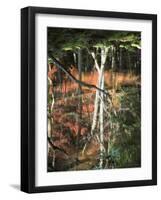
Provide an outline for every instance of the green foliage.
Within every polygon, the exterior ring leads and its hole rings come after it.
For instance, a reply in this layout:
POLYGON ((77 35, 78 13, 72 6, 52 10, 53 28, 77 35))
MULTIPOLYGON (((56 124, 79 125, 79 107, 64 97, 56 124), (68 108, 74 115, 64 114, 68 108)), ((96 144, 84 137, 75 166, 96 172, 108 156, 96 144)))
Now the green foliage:
POLYGON ((52 52, 56 55, 60 55, 62 50, 69 51, 73 51, 73 52, 80 48, 85 48, 89 49, 94 48, 108 47, 112 45, 122 45, 122 47, 127 48, 129 47, 127 46, 138 48, 140 47, 140 33, 135 32, 119 31, 99 30, 81 29, 77 29, 65 28, 67 29, 61 28, 48 28, 48 51, 54 51, 52 52))
POLYGON ((111 122, 113 126, 111 128, 112 134, 111 139, 109 145, 110 146, 109 151, 109 155, 111 155, 114 160, 116 164, 116 168, 133 167, 139 167, 141 164, 141 121, 140 100, 140 94, 139 88, 133 88, 124 88, 120 95, 121 95, 120 99, 121 99, 122 108, 128 108, 128 110, 117 113, 116 117, 113 113, 111 118, 111 122), (116 129, 117 126, 117 131, 116 129))

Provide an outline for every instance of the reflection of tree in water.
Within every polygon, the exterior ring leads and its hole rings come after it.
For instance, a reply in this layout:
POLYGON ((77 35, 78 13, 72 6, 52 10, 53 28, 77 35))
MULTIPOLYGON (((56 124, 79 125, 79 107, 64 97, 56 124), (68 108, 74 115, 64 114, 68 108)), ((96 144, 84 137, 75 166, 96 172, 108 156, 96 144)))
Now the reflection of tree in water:
POLYGON ((91 169, 116 168, 125 167, 140 167, 140 139, 141 135, 140 130, 140 53, 140 33, 130 32, 105 31, 73 29, 61 29, 49 28, 48 31, 48 67, 48 148, 48 171, 82 170, 91 169))

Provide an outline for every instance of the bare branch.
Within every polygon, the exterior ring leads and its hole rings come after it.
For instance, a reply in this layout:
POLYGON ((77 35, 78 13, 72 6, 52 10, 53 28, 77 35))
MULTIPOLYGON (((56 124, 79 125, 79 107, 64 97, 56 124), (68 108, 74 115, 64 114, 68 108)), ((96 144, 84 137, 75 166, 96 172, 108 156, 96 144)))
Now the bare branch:
POLYGON ((57 150, 58 150, 66 154, 67 155, 68 155, 66 151, 65 150, 58 147, 54 145, 49 137, 47 138, 48 140, 48 142, 51 147, 54 151, 57 150))
POLYGON ((89 84, 85 82, 83 82, 75 78, 71 73, 67 71, 61 63, 49 53, 49 56, 57 67, 62 70, 65 74, 67 74, 69 78, 73 81, 74 81, 78 84, 85 87, 92 88, 93 88, 107 95, 108 95, 108 92, 97 87, 97 86, 89 84))

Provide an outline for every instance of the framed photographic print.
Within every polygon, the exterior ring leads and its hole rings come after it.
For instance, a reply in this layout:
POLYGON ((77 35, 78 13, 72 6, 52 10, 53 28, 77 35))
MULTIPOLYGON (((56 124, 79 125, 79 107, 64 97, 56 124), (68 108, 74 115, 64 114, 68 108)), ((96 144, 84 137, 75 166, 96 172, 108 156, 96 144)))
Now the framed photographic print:
POLYGON ((21 190, 29 193, 107 188, 153 185, 157 185, 157 16, 153 14, 143 14, 101 11, 66 9, 54 8, 29 7, 21 9, 21 190))

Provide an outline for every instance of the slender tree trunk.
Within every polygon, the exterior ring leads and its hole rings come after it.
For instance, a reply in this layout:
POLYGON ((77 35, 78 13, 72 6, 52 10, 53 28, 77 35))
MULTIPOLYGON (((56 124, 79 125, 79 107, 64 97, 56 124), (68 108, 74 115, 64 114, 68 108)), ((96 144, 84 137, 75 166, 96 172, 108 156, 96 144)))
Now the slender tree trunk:
MULTIPOLYGON (((103 136, 104 134, 103 135, 104 130, 103 125, 104 118, 103 114, 104 104, 103 100, 104 96, 103 92, 105 88, 104 87, 104 67, 107 55, 107 52, 108 48, 102 48, 101 51, 101 65, 99 68, 98 62, 96 58, 96 56, 94 52, 91 53, 92 56, 94 60, 96 70, 98 71, 98 76, 97 87, 102 88, 104 89, 102 90, 103 89, 97 90, 96 91, 94 106, 94 110, 92 123, 91 128, 91 136, 93 136, 96 128, 98 115, 99 105, 100 107, 99 119, 100 129, 99 139, 100 145, 100 152, 101 156, 100 161, 100 168, 104 167, 103 166, 103 158, 102 154, 104 154, 103 136), (101 98, 101 102, 100 100, 101 98)), ((83 149, 82 153, 84 153, 86 146, 86 144, 83 149)))
MULTIPOLYGON (((91 129, 91 136, 92 136, 94 135, 94 131, 96 127, 97 123, 97 118, 99 106, 99 100, 100 102, 99 97, 99 90, 96 90, 94 105, 94 109, 92 122, 91 129)), ((100 87, 100 80, 101 82, 100 75, 100 71, 99 66, 97 61, 96 56, 94 52, 91 52, 91 54, 94 60, 96 70, 98 71, 98 74, 97 87, 100 87)), ((82 151, 83 154, 86 148, 86 143, 82 151)))
MULTIPOLYGON (((100 144, 100 157, 99 168, 103 169, 103 164, 105 151, 104 144, 104 95, 103 93, 99 93, 101 99, 100 104, 99 118, 100 130, 100 138, 99 136, 100 144)), ((104 90, 104 67, 107 55, 106 49, 104 48, 102 48, 101 51, 101 61, 100 78, 100 88, 104 90)))
MULTIPOLYGON (((92 123, 91 130, 91 136, 95 135, 94 134, 94 131, 96 127, 97 122, 97 118, 99 105, 99 92, 97 89, 96 92, 94 106, 94 110, 92 123)), ((98 72, 98 76, 97 87, 100 87, 101 81, 101 77, 99 76, 101 76, 99 67, 96 57, 96 56, 92 51, 92 54, 91 54, 94 60, 96 69, 98 72)))
MULTIPOLYGON (((51 150, 52 154, 52 166, 54 169, 55 163, 55 152, 51 147, 48 141, 48 156, 51 150)), ((52 121, 50 116, 49 115, 48 122, 48 138, 51 138, 52 136, 52 121)))
POLYGON ((73 52, 73 55, 74 65, 78 64, 77 63, 77 59, 76 54, 77 53, 73 52))
POLYGON ((52 127, 51 122, 51 117, 49 115, 48 122, 48 136, 50 139, 52 134, 52 130, 51 125, 52 127))
POLYGON ((132 73, 131 64, 131 59, 129 51, 128 53, 128 69, 130 69, 130 73, 132 73))
MULTIPOLYGON (((99 120, 100 128, 100 138, 99 136, 100 144, 100 160, 99 167, 102 168, 103 168, 104 152, 104 118, 103 107, 103 103, 104 99, 103 98, 103 94, 100 94, 101 99, 100 104, 99 120)), ((102 77, 101 86, 100 84, 101 88, 104 88, 104 74, 102 77)))
POLYGON ((116 82, 115 73, 116 64, 115 57, 115 50, 116 50, 114 46, 112 46, 112 62, 111 66, 112 70, 112 74, 111 77, 112 75, 111 81, 112 79, 112 88, 114 92, 116 88, 116 84, 115 80, 116 82))
POLYGON ((121 72, 122 66, 122 48, 120 46, 119 55, 119 69, 121 72))
MULTIPOLYGON (((52 80, 48 77, 49 85, 51 92, 52 90, 51 98, 52 96, 52 100, 51 105, 49 109, 49 113, 47 114, 49 114, 48 119, 48 137, 51 138, 52 136, 52 129, 53 121, 52 114, 55 101, 53 88, 53 84, 52 80)), ((52 152, 52 165, 54 169, 55 163, 55 151, 50 148, 49 142, 48 144, 48 155, 50 151, 51 150, 52 152)), ((48 69, 51 70, 51 68, 48 69)))
MULTIPOLYGON (((51 97, 52 97, 52 101, 50 109, 50 112, 52 112, 55 101, 54 96, 54 92, 52 92, 51 97)), ((52 81, 48 76, 49 85, 52 90, 53 90, 53 85, 52 81)))
MULTIPOLYGON (((97 118, 99 105, 99 91, 97 90, 96 92, 94 106, 93 121, 92 119, 91 133, 92 137, 94 135, 94 131, 96 127, 97 122, 97 118)), ((98 80, 98 88, 100 84, 99 85, 100 80, 99 82, 98 80)))
MULTIPOLYGON (((52 101, 51 105, 49 109, 48 124, 48 137, 51 138, 52 136, 52 128, 53 120, 52 115, 53 107, 55 102, 54 97, 54 93, 53 91, 51 97, 52 95, 52 101)), ((54 168, 55 164, 55 153, 52 149, 52 165, 54 168)), ((50 87, 54 88, 53 87, 53 84, 51 79, 48 77, 48 79, 50 87)), ((49 143, 48 142, 48 155, 49 153, 51 148, 50 147, 49 143)))
MULTIPOLYGON (((79 77, 79 81, 82 81, 82 51, 80 48, 78 51, 78 67, 79 77)), ((79 94, 81 91, 82 87, 80 84, 78 88, 79 90, 79 94)))

